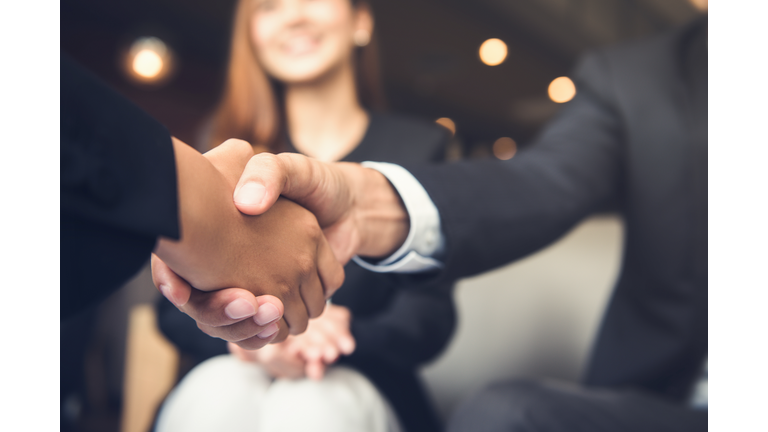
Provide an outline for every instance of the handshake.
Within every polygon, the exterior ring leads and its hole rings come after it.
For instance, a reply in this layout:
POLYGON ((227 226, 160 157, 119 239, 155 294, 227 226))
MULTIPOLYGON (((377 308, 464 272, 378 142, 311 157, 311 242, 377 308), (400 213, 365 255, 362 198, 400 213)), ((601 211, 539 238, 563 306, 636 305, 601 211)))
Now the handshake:
POLYGON ((203 332, 252 350, 306 331, 309 319, 322 315, 328 298, 342 285, 344 278, 343 266, 352 256, 387 257, 405 241, 409 228, 409 219, 398 195, 384 176, 377 171, 351 163, 326 164, 297 154, 253 154, 252 146, 241 140, 229 140, 202 156, 188 146, 174 139, 177 167, 181 239, 177 241, 161 237, 152 255, 152 274, 155 285, 177 308, 194 319, 203 332))

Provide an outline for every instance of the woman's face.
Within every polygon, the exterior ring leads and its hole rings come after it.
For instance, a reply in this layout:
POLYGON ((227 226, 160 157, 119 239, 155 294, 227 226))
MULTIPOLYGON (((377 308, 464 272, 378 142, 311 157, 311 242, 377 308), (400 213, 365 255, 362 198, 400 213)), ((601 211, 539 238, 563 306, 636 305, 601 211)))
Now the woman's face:
POLYGON ((354 45, 353 38, 355 31, 360 29, 369 31, 370 16, 362 16, 366 11, 355 12, 349 0, 255 0, 257 5, 251 21, 251 36, 255 48, 257 59, 268 75, 285 83, 306 83, 316 80, 350 59, 354 45))

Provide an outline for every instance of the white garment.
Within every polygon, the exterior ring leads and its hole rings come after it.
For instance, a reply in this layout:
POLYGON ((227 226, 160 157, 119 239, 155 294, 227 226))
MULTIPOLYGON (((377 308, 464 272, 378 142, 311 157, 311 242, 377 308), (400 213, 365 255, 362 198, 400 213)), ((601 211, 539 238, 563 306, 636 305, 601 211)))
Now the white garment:
POLYGON ((708 410, 708 356, 704 362, 700 376, 696 383, 690 399, 690 404, 694 409, 708 410))
POLYGON ((382 273, 390 272, 405 273, 414 273, 425 272, 442 268, 444 264, 433 257, 444 250, 444 236, 441 230, 440 218, 438 210, 424 188, 413 175, 401 166, 389 163, 365 161, 361 165, 365 167, 375 169, 384 175, 395 188, 403 202, 410 219, 410 229, 406 239, 402 246, 389 257, 376 263, 371 263, 357 256, 352 258, 356 263, 367 270, 382 273))
POLYGON ((293 432, 298 431, 327 432, 399 432, 401 428, 394 413, 375 387, 361 373, 342 366, 330 366, 321 382, 308 379, 288 380, 274 380, 257 364, 243 362, 230 355, 223 355, 207 360, 192 370, 170 394, 164 403, 158 417, 157 432, 209 432, 214 431, 241 432, 293 432))

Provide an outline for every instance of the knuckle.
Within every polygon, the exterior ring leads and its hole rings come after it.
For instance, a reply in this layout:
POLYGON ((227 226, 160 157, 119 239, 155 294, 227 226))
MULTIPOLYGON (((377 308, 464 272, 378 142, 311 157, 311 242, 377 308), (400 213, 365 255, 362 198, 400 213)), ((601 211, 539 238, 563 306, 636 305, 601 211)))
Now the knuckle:
POLYGON ((309 310, 310 308, 310 314, 309 318, 313 319, 321 316, 324 310, 326 302, 323 300, 319 300, 321 301, 312 302, 315 304, 310 305, 309 310))
POLYGON ((279 291, 283 294, 281 294, 281 300, 285 305, 293 303, 301 299, 299 297, 300 295, 299 290, 300 288, 298 284, 281 283, 279 291))
POLYGON ((279 169, 279 163, 276 156, 273 154, 268 152, 264 152, 253 156, 252 161, 253 161, 261 166, 266 169, 275 170, 275 171, 279 169))
POLYGON ((297 268, 302 276, 307 276, 313 274, 315 270, 315 262, 314 257, 308 254, 301 254, 296 258, 297 262, 296 261, 297 268))

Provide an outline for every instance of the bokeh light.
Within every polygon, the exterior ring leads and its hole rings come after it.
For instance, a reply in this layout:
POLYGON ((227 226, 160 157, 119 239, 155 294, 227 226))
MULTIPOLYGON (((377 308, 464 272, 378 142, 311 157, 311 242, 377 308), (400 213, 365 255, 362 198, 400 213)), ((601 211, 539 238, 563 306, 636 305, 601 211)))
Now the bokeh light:
POLYGON ((551 82, 548 89, 548 93, 551 100, 557 103, 564 103, 569 101, 576 95, 576 87, 570 78, 566 77, 558 77, 551 82))
POLYGON ((490 66, 500 65, 507 57, 507 45, 500 39, 493 38, 487 40, 480 46, 479 55, 482 62, 490 66))
POLYGON ((436 123, 444 127, 450 131, 452 135, 455 135, 456 130, 456 126, 453 120, 449 118, 445 117, 436 120, 436 123))
POLYGON ((147 79, 152 79, 156 77, 161 73, 164 66, 163 60, 157 52, 147 49, 143 49, 137 53, 133 60, 132 66, 135 73, 147 79))
POLYGON ((163 41, 155 37, 145 37, 137 40, 132 44, 126 56, 126 71, 129 77, 138 82, 148 84, 157 84, 164 81, 169 75, 173 66, 173 57, 171 51, 163 41))
POLYGON ((517 143, 511 138, 507 137, 503 137, 498 139, 494 142, 492 150, 495 157, 501 160, 508 160, 512 158, 516 154, 517 150, 517 143))

